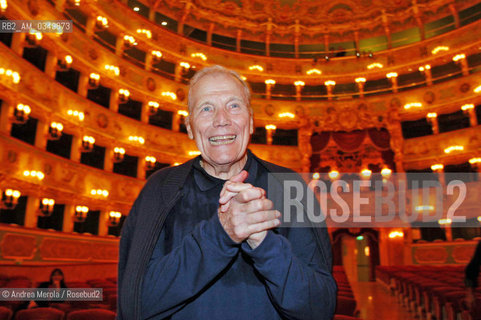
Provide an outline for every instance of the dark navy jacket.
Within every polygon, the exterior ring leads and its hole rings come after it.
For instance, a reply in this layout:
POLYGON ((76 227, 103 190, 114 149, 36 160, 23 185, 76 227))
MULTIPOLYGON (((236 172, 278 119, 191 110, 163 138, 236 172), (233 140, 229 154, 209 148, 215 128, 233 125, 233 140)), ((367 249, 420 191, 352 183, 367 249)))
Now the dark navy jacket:
MULTIPOLYGON (((242 249, 253 258, 253 265, 264 281, 269 298, 279 315, 276 319, 331 319, 335 306, 336 286, 330 272, 331 264, 331 255, 329 239, 326 228, 291 229, 287 228, 280 228, 279 234, 270 233, 257 250, 249 250, 247 245, 242 249), (300 243, 289 243, 289 238, 297 239, 294 235, 299 231, 311 233, 311 238, 317 245, 317 252, 312 252, 313 246, 300 243), (262 250, 262 245, 281 247, 281 254, 269 255, 269 250, 262 250), (312 256, 317 256, 314 262, 312 256)), ((142 286, 148 265, 167 215, 181 197, 182 186, 191 170, 193 159, 183 165, 164 169, 153 175, 149 180, 136 201, 123 227, 120 245, 119 268, 119 290, 118 319, 142 319, 142 286)), ((189 300, 198 297, 199 292, 218 276, 240 250, 239 246, 229 241, 215 214, 212 221, 206 221, 193 231, 192 236, 187 238, 181 247, 169 253, 164 266, 176 266, 176 268, 160 268, 161 276, 169 287, 168 297, 159 302, 163 309, 175 310, 180 306, 187 304, 189 300)), ((255 158, 268 172, 290 172, 292 171, 255 158)), ((245 319, 240 312, 225 314, 224 319, 245 319)), ((273 195, 282 194, 282 184, 279 180, 278 190, 269 190, 269 199, 273 195)), ((236 298, 231 296, 225 296, 226 301, 236 298)), ((207 310, 217 306, 206 306, 207 310)), ((163 316, 169 316, 168 312, 163 312, 163 316)), ((251 301, 254 309, 256 301, 251 301)))

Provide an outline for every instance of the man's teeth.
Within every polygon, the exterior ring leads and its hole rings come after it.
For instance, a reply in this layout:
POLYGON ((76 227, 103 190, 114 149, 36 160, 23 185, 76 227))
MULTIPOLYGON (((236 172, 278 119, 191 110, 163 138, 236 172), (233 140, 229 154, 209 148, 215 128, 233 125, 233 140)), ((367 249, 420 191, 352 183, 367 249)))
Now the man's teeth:
POLYGON ((236 136, 236 135, 227 135, 223 136, 217 136, 209 138, 210 143, 214 145, 219 145, 232 143, 235 140, 236 136))

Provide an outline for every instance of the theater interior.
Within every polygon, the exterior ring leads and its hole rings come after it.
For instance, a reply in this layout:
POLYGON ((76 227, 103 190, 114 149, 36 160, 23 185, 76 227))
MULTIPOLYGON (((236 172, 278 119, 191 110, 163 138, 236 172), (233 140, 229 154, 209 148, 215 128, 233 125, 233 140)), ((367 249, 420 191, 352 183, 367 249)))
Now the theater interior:
MULTIPOLYGON (((249 148, 261 158, 301 173, 307 182, 323 181, 327 186, 344 174, 366 181, 399 179, 416 173, 436 179, 444 189, 453 179, 449 174, 466 175, 465 183, 471 191, 457 213, 468 215, 464 224, 451 220, 446 206, 435 220, 420 219, 389 225, 328 224, 333 252, 333 274, 339 286, 335 319, 401 319, 472 320, 481 318, 481 291, 476 288, 474 308, 466 306, 465 270, 481 237, 481 211, 479 203, 481 170, 481 63, 481 0, 183 0, 0 0, 2 31, 0 38, 0 288, 36 288, 56 268, 61 268, 67 288, 103 288, 103 301, 82 301, 17 311, 23 302, 0 300, 0 319, 114 319, 117 301, 117 267, 120 230, 133 202, 150 175, 165 167, 178 165, 200 154, 186 133, 188 80, 202 67, 218 64, 237 71, 251 87, 255 128, 249 148), (4 32, 4 23, 17 20, 70 20, 63 31, 4 32)), ((417 203, 411 196, 412 211, 421 217, 437 210, 433 204, 417 203)), ((373 206, 363 205, 360 210, 364 216, 374 215, 373 206)), ((367 188, 361 194, 374 193, 367 188)))

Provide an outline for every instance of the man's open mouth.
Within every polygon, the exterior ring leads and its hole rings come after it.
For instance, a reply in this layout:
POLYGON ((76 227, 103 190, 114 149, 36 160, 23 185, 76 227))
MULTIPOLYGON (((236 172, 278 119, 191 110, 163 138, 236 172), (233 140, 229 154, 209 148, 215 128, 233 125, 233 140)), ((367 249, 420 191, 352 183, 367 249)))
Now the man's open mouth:
POLYGON ((237 136, 235 135, 224 135, 222 136, 214 136, 209 138, 209 140, 210 144, 215 145, 220 145, 229 144, 234 142, 237 136))

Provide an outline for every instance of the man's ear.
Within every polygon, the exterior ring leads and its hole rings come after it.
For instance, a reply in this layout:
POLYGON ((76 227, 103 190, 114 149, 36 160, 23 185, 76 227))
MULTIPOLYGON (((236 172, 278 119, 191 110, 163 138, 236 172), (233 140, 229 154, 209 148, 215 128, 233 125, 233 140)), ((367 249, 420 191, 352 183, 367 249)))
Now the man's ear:
POLYGON ((186 129, 188 134, 188 136, 192 141, 194 138, 193 133, 191 128, 190 121, 190 116, 187 116, 185 120, 186 129))
POLYGON ((253 118, 251 115, 250 120, 250 135, 252 135, 254 131, 254 127, 253 118))

